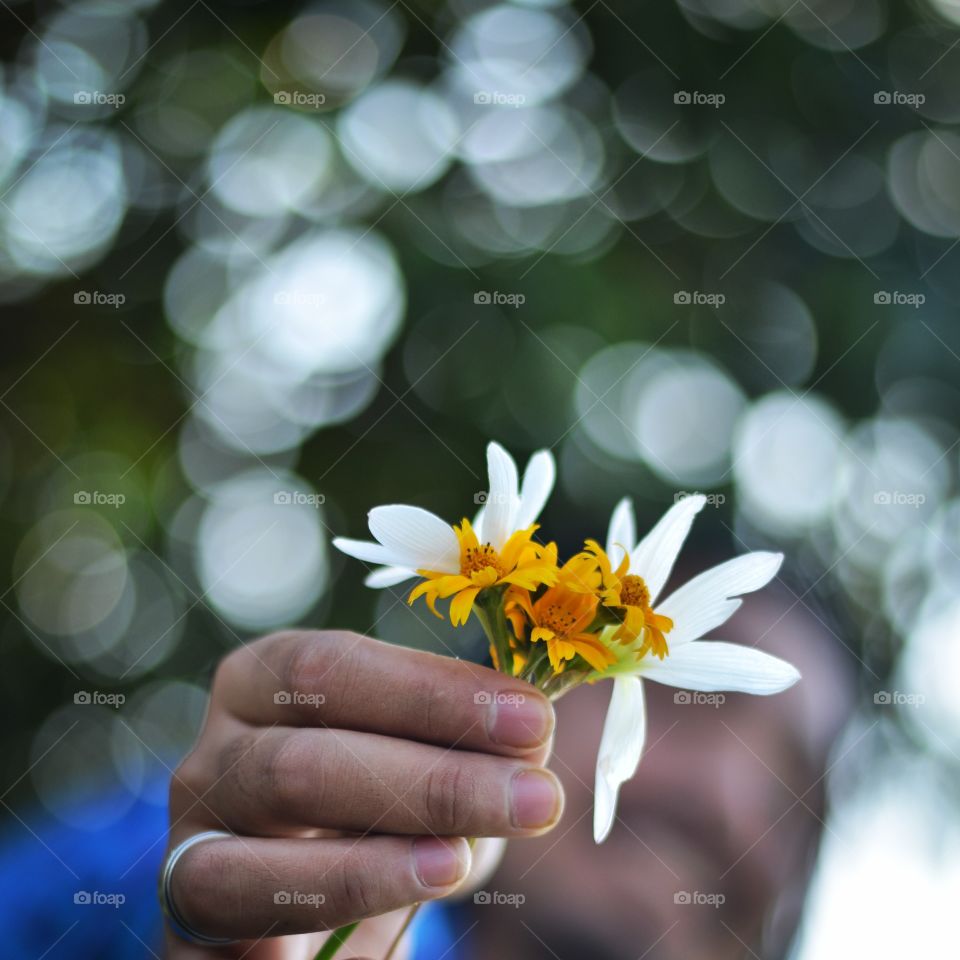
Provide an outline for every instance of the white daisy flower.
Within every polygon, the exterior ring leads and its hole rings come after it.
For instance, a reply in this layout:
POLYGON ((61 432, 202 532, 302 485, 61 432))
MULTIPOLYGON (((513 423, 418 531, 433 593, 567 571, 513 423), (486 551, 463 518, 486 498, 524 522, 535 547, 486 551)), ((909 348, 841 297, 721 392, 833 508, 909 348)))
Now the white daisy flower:
POLYGON ((404 505, 387 505, 374 508, 368 513, 368 524, 376 542, 336 538, 332 543, 341 551, 360 560, 381 565, 366 577, 368 587, 387 587, 428 572, 428 582, 417 589, 426 594, 432 610, 436 599, 457 594, 452 616, 455 623, 466 619, 478 590, 496 583, 540 583, 545 580, 530 578, 548 568, 527 548, 534 525, 552 490, 555 479, 555 463, 550 451, 542 450, 530 457, 521 486, 515 461, 499 443, 491 442, 487 449, 489 484, 484 503, 472 527, 466 519, 457 529, 423 508, 404 505))
POLYGON ((782 553, 751 552, 705 571, 656 604, 694 519, 707 500, 701 495, 685 498, 675 504, 643 539, 637 543, 633 508, 628 498, 620 502, 612 515, 607 539, 608 575, 613 586, 604 602, 624 609, 624 626, 613 629, 625 643, 612 643, 623 651, 618 662, 596 677, 613 677, 614 686, 598 753, 594 813, 594 836, 597 843, 603 842, 613 825, 619 788, 636 773, 644 745, 646 730, 643 679, 694 691, 731 691, 765 695, 779 692, 793 685, 801 676, 791 664, 751 647, 699 638, 726 621, 740 606, 739 596, 762 588, 775 576, 783 560, 782 553))

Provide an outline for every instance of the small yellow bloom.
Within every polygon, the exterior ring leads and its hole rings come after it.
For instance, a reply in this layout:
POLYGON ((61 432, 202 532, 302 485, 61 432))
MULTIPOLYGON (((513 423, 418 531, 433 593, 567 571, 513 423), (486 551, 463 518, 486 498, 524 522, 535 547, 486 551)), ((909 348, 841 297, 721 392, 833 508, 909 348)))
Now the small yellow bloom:
POLYGON ((505 611, 518 639, 522 638, 527 619, 531 627, 530 642, 546 642, 549 659, 555 673, 561 673, 569 660, 578 654, 597 671, 603 671, 617 659, 595 634, 588 633, 587 629, 593 622, 598 604, 597 597, 588 593, 571 591, 561 586, 551 586, 535 601, 531 601, 530 593, 523 589, 510 589, 505 598, 505 611))
MULTIPOLYGON (((623 620, 612 639, 626 643, 634 643, 642 634, 643 640, 636 654, 640 659, 650 651, 661 660, 670 652, 665 635, 673 629, 673 621, 668 617, 656 613, 651 606, 649 589, 640 575, 628 573, 630 561, 626 554, 617 569, 613 570, 609 557, 596 541, 586 540, 586 551, 576 556, 576 582, 582 584, 582 589, 594 592, 606 606, 621 609, 623 620), (592 561, 594 571, 589 570, 592 561)), ((575 582, 568 578, 565 583, 575 582)))
POLYGON ((556 546, 541 547, 530 540, 537 528, 535 524, 513 533, 499 552, 489 543, 480 543, 469 521, 465 517, 459 527, 453 527, 460 549, 460 572, 455 574, 421 569, 416 572, 425 579, 409 594, 408 603, 412 604, 419 596, 424 596, 431 611, 442 620, 442 615, 436 610, 436 600, 451 597, 450 614, 452 623, 457 626, 466 623, 478 594, 482 589, 504 585, 515 585, 530 590, 535 590, 542 585, 557 582, 556 546))
MULTIPOLYGON (((528 662, 528 652, 529 646, 521 633, 516 633, 517 628, 514 626, 515 637, 508 637, 509 643, 509 653, 511 664, 507 665, 501 663, 499 654, 495 644, 491 642, 489 646, 489 652, 494 669, 517 677, 521 676, 528 662)), ((513 620, 508 614, 507 620, 513 620)))

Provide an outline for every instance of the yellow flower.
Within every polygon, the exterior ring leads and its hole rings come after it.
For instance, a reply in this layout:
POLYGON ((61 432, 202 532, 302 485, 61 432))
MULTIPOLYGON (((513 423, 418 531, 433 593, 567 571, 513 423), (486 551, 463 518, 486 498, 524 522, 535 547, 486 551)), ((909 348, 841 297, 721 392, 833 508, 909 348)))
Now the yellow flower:
MULTIPOLYGON (((455 574, 460 570, 460 547, 453 527, 443 519, 422 508, 399 504, 388 504, 371 509, 368 515, 368 525, 374 541, 366 541, 337 537, 332 541, 335 547, 348 555, 377 566, 366 578, 367 585, 378 588, 390 587, 416 576, 416 571, 423 569, 455 574)), ((535 523, 554 485, 555 465, 550 451, 540 450, 531 457, 520 482, 516 462, 499 443, 491 442, 487 447, 488 488, 479 499, 484 502, 472 523, 479 539, 501 553, 511 535, 535 523)))
POLYGON ((665 635, 673 629, 673 620, 654 611, 651 604, 650 592, 643 577, 629 572, 630 558, 626 551, 620 565, 614 571, 608 555, 595 540, 586 540, 586 551, 576 556, 576 580, 567 579, 567 583, 574 582, 583 585, 579 589, 590 590, 600 598, 605 606, 619 609, 624 620, 613 635, 614 640, 631 644, 643 635, 642 643, 637 652, 638 659, 651 652, 661 660, 670 652, 665 635), (594 571, 589 569, 592 560, 594 571))
POLYGON ((515 532, 509 537, 498 552, 490 543, 481 543, 469 521, 464 517, 460 526, 453 529, 459 544, 459 573, 421 569, 416 572, 425 579, 409 594, 408 603, 412 604, 419 596, 424 596, 431 611, 442 618, 436 607, 436 600, 453 597, 450 607, 451 622, 458 626, 466 623, 478 594, 482 589, 506 585, 515 585, 530 590, 535 590, 542 585, 557 582, 556 547, 552 545, 544 547, 532 542, 531 538, 537 528, 536 524, 515 532))
POLYGON ((530 593, 524 589, 510 589, 505 598, 505 612, 518 639, 522 639, 526 618, 532 627, 530 635, 531 642, 545 642, 550 663, 555 673, 561 673, 569 660, 578 654, 600 673, 617 659, 595 634, 585 632, 594 620, 598 603, 597 597, 588 593, 572 591, 561 586, 551 586, 535 601, 531 601, 530 593))
MULTIPOLYGON (((509 648, 506 652, 509 656, 510 664, 502 663, 495 643, 491 642, 489 646, 489 653, 495 670, 517 677, 521 676, 529 661, 529 647, 521 627, 519 631, 510 612, 506 610, 507 620, 513 624, 514 636, 508 636, 509 648)), ((522 618, 522 614, 518 610, 517 614, 522 618)))

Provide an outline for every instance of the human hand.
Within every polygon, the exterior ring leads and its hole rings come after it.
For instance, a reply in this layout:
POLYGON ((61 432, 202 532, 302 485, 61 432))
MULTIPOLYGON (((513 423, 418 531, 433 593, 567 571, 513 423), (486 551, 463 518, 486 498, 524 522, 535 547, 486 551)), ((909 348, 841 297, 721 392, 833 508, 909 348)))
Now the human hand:
POLYGON ((228 654, 215 673, 208 716, 198 742, 174 774, 170 790, 171 848, 203 830, 226 830, 235 836, 205 841, 187 850, 174 869, 171 893, 178 912, 195 932, 239 941, 228 948, 198 947, 168 934, 168 954, 174 960, 198 960, 212 955, 265 960, 312 958, 330 930, 368 917, 338 956, 381 955, 398 930, 403 906, 448 895, 465 881, 481 850, 472 855, 465 837, 519 837, 539 835, 556 824, 564 804, 559 781, 542 766, 548 757, 554 722, 552 705, 530 685, 475 664, 398 647, 344 631, 303 632, 271 635, 228 654))

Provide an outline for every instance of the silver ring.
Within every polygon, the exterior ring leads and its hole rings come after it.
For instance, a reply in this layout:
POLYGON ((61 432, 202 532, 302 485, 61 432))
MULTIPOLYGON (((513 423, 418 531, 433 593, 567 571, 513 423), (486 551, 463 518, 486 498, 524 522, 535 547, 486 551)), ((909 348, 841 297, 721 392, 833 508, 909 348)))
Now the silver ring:
POLYGON ((196 834, 188 838, 171 851, 162 869, 159 881, 159 898, 163 913, 173 931, 184 940, 199 945, 223 945, 235 942, 230 938, 220 938, 203 935, 190 927, 184 920, 177 909, 172 896, 172 879, 175 866, 184 853, 192 847, 204 841, 215 839, 231 838, 232 834, 216 830, 211 830, 196 834))

